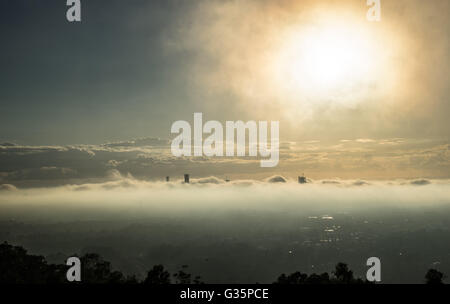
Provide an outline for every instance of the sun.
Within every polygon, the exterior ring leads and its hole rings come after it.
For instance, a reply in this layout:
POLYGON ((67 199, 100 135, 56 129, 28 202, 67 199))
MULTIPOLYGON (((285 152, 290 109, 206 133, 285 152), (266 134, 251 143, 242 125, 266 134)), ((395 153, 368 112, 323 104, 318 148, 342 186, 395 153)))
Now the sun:
POLYGON ((309 34, 303 38, 300 46, 294 46, 297 50, 298 57, 294 59, 291 72, 293 80, 297 82, 303 82, 307 81, 315 87, 325 89, 342 84, 355 79, 364 75, 365 69, 370 58, 367 57, 368 51, 365 47, 362 39, 342 29, 323 29, 309 34))
POLYGON ((278 78, 285 90, 302 97, 306 100, 314 100, 318 102, 325 100, 344 101, 348 103, 359 98, 365 89, 374 84, 379 76, 379 72, 381 67, 378 63, 377 56, 379 48, 373 35, 364 27, 345 22, 340 23, 317 25, 307 28, 300 29, 289 34, 282 45, 278 60, 278 78))

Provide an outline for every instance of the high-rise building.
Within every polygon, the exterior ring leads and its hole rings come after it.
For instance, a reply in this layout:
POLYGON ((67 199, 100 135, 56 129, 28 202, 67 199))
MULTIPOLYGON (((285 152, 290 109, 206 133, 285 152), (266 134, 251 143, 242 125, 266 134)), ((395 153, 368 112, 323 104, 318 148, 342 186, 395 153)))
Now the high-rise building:
POLYGON ((298 183, 301 184, 307 183, 306 176, 305 178, 304 173, 302 176, 298 176, 298 183))

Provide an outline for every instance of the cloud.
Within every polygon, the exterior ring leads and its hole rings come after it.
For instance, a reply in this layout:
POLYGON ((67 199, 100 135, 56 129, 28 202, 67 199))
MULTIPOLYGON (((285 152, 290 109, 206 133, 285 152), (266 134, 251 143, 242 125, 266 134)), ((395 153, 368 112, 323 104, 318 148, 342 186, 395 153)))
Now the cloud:
MULTIPOLYGON (((423 1, 397 1, 385 5, 383 23, 373 27, 367 22, 360 23, 361 30, 370 29, 365 42, 374 41, 374 60, 383 63, 376 68, 382 72, 367 84, 360 79, 345 95, 342 88, 335 94, 330 94, 323 98, 307 96, 306 92, 289 90, 289 81, 281 81, 281 86, 276 82, 282 79, 283 70, 279 63, 280 51, 290 40, 291 35, 297 38, 306 30, 337 21, 345 24, 364 19, 367 7, 358 0, 344 1, 285 1, 281 4, 268 1, 210 1, 200 2, 196 9, 188 12, 165 41, 168 51, 177 54, 184 52, 201 54, 186 66, 197 95, 203 94, 201 100, 208 100, 202 107, 220 115, 233 110, 254 116, 279 117, 283 122, 284 134, 289 134, 291 139, 327 138, 334 136, 359 138, 359 143, 366 144, 373 142, 380 136, 427 136, 431 134, 442 137, 448 137, 445 116, 449 111, 445 96, 449 86, 444 69, 435 69, 436 63, 449 63, 448 39, 442 39, 448 32, 448 26, 436 26, 440 24, 449 25, 449 20, 443 12, 448 10, 448 4, 444 0, 432 5, 423 1), (390 41, 388 48, 376 48, 384 41, 390 41), (225 95, 228 102, 208 102, 219 100, 225 95), (344 102, 336 102, 336 96, 341 94, 344 102), (360 89, 368 94, 357 94, 360 89), (432 48, 423 47, 428 45, 436 46, 432 48), (355 99, 356 105, 348 100, 355 99)), ((385 141, 385 145, 396 144, 396 141, 385 141)), ((295 62, 295 57, 288 63, 289 68, 295 62)))
POLYGON ((218 178, 213 176, 214 177, 209 177, 197 179, 193 179, 192 182, 192 183, 205 184, 221 184, 225 182, 224 180, 218 178))
POLYGON ((143 147, 147 146, 158 147, 165 147, 169 146, 171 141, 166 139, 147 137, 143 137, 145 138, 139 138, 127 141, 122 141, 103 144, 102 146, 109 147, 143 147))
POLYGON ((441 180, 418 187, 403 181, 378 181, 359 187, 360 181, 354 180, 343 181, 338 184, 330 184, 318 179, 307 184, 299 184, 295 181, 276 182, 255 180, 235 180, 227 183, 216 177, 195 180, 189 185, 180 181, 162 182, 153 182, 138 180, 128 176, 116 176, 116 179, 100 183, 90 183, 41 188, 16 189, 13 185, 0 185, 1 192, 0 217, 29 218, 47 218, 52 221, 64 219, 77 220, 101 218, 112 216, 123 218, 152 217, 163 215, 179 215, 185 218, 200 216, 211 216, 216 212, 245 212, 251 214, 266 212, 286 213, 290 216, 304 217, 330 215, 345 212, 370 212, 374 209, 381 210, 385 207, 411 209, 437 205, 448 205, 450 201, 450 180, 441 180))
POLYGON ((14 185, 8 184, 0 184, 0 191, 16 191, 17 189, 14 185))
POLYGON ((361 180, 358 180, 354 182, 353 181, 353 185, 358 186, 369 185, 369 183, 365 181, 361 180))
POLYGON ((373 143, 377 141, 373 139, 364 138, 360 138, 362 139, 357 139, 354 141, 361 143, 373 143))
POLYGON ((337 185, 341 184, 341 182, 336 180, 324 180, 323 179, 322 184, 333 184, 337 185))
POLYGON ((325 142, 314 141, 302 142, 286 142, 280 152, 280 161, 277 167, 269 169, 259 167, 259 159, 255 157, 187 157, 175 158, 170 151, 169 139, 143 138, 97 145, 38 146, 0 145, 0 181, 20 187, 53 186, 68 184, 83 184, 87 182, 103 182, 111 179, 111 170, 125 176, 129 174, 140 180, 164 180, 167 175, 173 180, 182 179, 184 173, 191 173, 191 179, 216 176, 225 181, 228 176, 231 180, 248 178, 262 180, 275 175, 294 180, 304 172, 308 178, 330 180, 330 176, 346 179, 359 179, 363 180, 406 178, 410 179, 427 178, 450 178, 450 144, 444 140, 381 139, 367 141, 362 144, 356 140, 325 142))
POLYGON ((413 185, 427 185, 431 183, 429 180, 423 179, 418 179, 420 180, 416 180, 409 182, 413 185))
POLYGON ((17 145, 13 143, 5 142, 6 143, 1 143, 0 146, 11 147, 17 145))
POLYGON ((268 184, 269 183, 286 183, 286 179, 282 176, 273 176, 267 179, 268 184))

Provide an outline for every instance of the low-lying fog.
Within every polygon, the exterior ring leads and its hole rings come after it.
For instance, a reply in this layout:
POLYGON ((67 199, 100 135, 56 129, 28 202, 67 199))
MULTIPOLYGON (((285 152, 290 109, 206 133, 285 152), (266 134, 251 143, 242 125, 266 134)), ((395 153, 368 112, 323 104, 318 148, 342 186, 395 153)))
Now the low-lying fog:
POLYGON ((23 246, 32 253, 45 255, 49 261, 62 263, 64 259, 74 253, 98 252, 116 268, 126 273, 142 276, 155 264, 162 264, 170 270, 176 270, 182 265, 189 265, 189 271, 209 283, 272 283, 282 272, 330 272, 338 261, 347 262, 358 276, 365 276, 367 257, 378 256, 382 264, 382 281, 387 282, 422 282, 428 268, 436 268, 450 276, 450 182, 445 180, 385 181, 373 182, 341 180, 316 181, 306 184, 299 184, 276 176, 265 181, 241 180, 228 183, 214 177, 194 180, 189 185, 178 182, 159 183, 139 181, 129 177, 118 177, 114 180, 99 184, 72 185, 52 188, 18 189, 10 185, 0 185, 0 240, 23 246))

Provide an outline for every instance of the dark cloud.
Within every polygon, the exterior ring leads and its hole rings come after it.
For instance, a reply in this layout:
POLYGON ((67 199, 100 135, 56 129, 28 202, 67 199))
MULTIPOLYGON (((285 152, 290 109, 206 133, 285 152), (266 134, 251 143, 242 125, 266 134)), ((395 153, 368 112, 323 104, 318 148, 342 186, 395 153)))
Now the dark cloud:
POLYGON ((142 146, 163 147, 167 147, 170 145, 171 141, 166 139, 156 138, 147 137, 145 138, 141 138, 135 139, 128 141, 116 142, 103 144, 102 146, 109 147, 138 147, 142 146))
POLYGON ((353 185, 358 186, 370 185, 369 184, 369 183, 365 181, 361 180, 356 180, 358 181, 353 182, 353 185))
POLYGON ((340 181, 332 180, 325 180, 321 182, 323 183, 321 184, 333 184, 338 185, 342 183, 340 181))
POLYGON ((424 179, 421 179, 417 180, 411 181, 411 184, 414 185, 427 185, 431 183, 429 180, 424 179))
POLYGON ((286 183, 287 181, 285 177, 281 176, 273 176, 267 179, 268 184, 269 183, 286 183))

